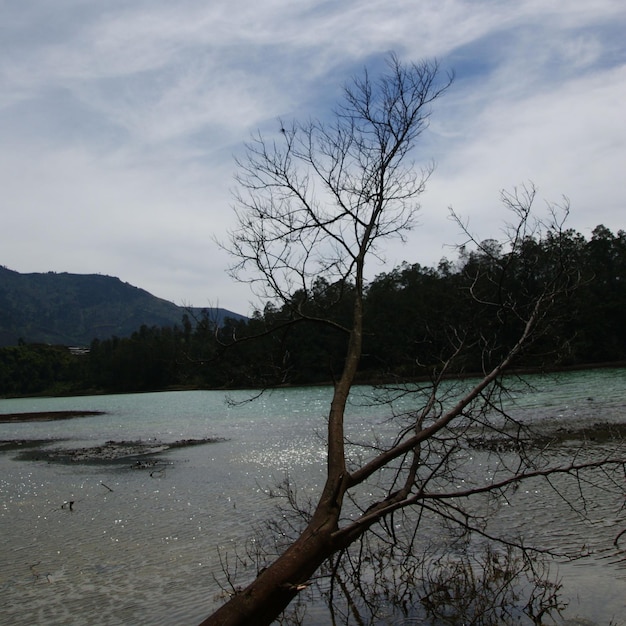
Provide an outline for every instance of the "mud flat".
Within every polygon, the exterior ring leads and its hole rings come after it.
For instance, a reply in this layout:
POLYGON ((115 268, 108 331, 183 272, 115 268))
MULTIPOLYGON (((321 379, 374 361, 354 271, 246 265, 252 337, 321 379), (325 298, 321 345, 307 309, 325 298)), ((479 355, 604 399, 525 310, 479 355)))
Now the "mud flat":
POLYGON ((200 439, 185 439, 172 442, 163 442, 153 439, 129 441, 108 441, 103 444, 91 446, 71 448, 53 448, 49 446, 59 440, 36 440, 0 441, 0 450, 19 450, 16 460, 40 461, 62 463, 112 463, 133 461, 137 464, 137 468, 142 467, 146 459, 169 450, 218 442, 226 440, 218 438, 204 438, 200 439))
POLYGON ((0 423, 22 422, 39 421, 48 421, 68 419, 91 416, 102 415, 106 413, 105 411, 71 410, 62 410, 60 411, 30 412, 26 413, 16 413, 0 414, 0 423))

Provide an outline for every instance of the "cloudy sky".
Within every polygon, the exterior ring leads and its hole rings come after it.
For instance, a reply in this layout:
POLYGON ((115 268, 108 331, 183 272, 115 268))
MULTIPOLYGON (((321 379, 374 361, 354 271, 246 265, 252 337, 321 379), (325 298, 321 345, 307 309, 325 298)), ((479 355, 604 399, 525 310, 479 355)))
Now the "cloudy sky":
POLYGON ((457 75, 454 85, 437 106, 419 155, 438 166, 423 197, 419 223, 405 246, 387 249, 388 267, 374 268, 375 274, 405 261, 430 265, 455 252, 445 245, 461 241, 458 230, 447 217, 449 205, 466 217, 481 238, 498 237, 504 215, 499 204, 499 192, 533 180, 541 198, 554 202, 567 195, 571 204, 570 226, 587 236, 601 222, 615 232, 626 227, 624 180, 626 176, 626 4, 619 0, 199 0, 0 0, 0 264, 20 272, 98 273, 111 275, 179 304, 216 305, 246 314, 256 302, 246 285, 234 283, 225 272, 230 258, 213 242, 232 227, 233 157, 256 129, 276 133, 278 119, 325 117, 340 93, 341 85, 366 66, 376 72, 390 50, 406 61, 433 57, 457 75))

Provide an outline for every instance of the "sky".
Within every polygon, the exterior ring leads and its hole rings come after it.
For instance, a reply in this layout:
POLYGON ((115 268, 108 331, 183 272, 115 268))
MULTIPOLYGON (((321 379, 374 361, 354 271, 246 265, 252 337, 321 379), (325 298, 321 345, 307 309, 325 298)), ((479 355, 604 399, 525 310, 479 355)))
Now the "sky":
POLYGON ((417 224, 404 245, 391 241, 372 273, 388 271, 402 262, 436 265, 441 257, 455 258, 454 244, 463 242, 459 227, 449 218, 449 206, 464 217, 479 239, 500 238, 506 217, 499 193, 531 182, 538 188, 538 210, 566 197, 570 204, 569 226, 589 238, 594 227, 602 223, 614 232, 626 228, 624 181, 626 177, 626 6, 623 0, 255 0, 27 0, 0 0, 0 265, 22 273, 51 271, 114 276, 179 305, 217 306, 246 315, 260 305, 247 284, 236 283, 226 271, 233 260, 218 244, 234 226, 235 159, 255 130, 271 135, 278 130, 277 120, 327 119, 346 82, 365 68, 376 74, 392 50, 403 61, 437 59, 443 70, 455 72, 454 84, 433 110, 430 127, 422 137, 417 159, 437 164, 422 200, 417 224))

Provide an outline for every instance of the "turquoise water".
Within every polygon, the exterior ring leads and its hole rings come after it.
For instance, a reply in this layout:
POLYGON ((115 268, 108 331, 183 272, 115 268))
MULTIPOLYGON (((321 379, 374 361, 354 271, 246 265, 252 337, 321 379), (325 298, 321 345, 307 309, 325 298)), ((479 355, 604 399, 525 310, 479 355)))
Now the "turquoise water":
MULTIPOLYGON (((316 493, 323 478, 325 417, 331 392, 327 387, 286 389, 266 394, 251 402, 232 404, 252 397, 250 392, 195 391, 66 398, 0 399, 0 413, 65 410, 100 410, 104 415, 51 422, 0 424, 0 440, 55 438, 57 447, 103 443, 108 440, 152 439, 168 442, 181 439, 219 437, 225 441, 165 452, 166 471, 154 476, 122 465, 65 465, 15 460, 16 452, 0 452, 0 622, 15 624, 129 624, 154 625, 199 623, 221 599, 214 576, 221 576, 220 554, 228 554, 254 536, 255 526, 274 513, 274 504, 266 492, 288 474, 304 492, 316 493), (64 503, 75 501, 71 512, 64 503)), ((597 370, 547 377, 532 377, 511 392, 512 410, 520 420, 549 420, 558 425, 626 420, 626 370, 597 370)), ((549 546, 587 542, 602 548, 626 525, 626 518, 618 502, 599 501, 595 521, 578 528, 572 515, 536 486, 519 495, 521 505, 499 513, 494 527, 522 532, 549 546)), ((615 559, 594 558, 558 566, 571 601, 568 615, 606 624, 625 615, 626 571, 615 559)), ((390 408, 368 406, 363 397, 372 390, 358 387, 349 411, 348 430, 352 436, 384 435, 390 408)))

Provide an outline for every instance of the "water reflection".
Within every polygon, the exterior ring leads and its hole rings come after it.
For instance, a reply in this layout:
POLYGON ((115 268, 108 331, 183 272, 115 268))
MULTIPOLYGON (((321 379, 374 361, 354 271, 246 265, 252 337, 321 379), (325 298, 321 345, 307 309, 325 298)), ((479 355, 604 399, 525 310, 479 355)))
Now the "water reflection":
MULTIPOLYGON (((57 447, 101 443, 109 440, 156 439, 167 442, 185 438, 224 437, 223 442, 169 451, 163 457, 168 467, 160 474, 131 470, 129 465, 65 465, 14 461, 15 451, 0 453, 0 555, 1 622, 21 625, 40 623, 71 624, 135 624, 154 625, 199 622, 219 600, 213 575, 221 573, 218 550, 227 551, 250 537, 255 525, 274 513, 274 502, 266 496, 266 488, 280 482, 287 472, 302 489, 314 492, 322 479, 324 448, 322 437, 329 389, 286 389, 262 397, 261 401, 235 406, 224 403, 224 394, 213 392, 187 392, 77 398, 1 400, 0 412, 85 409, 107 411, 104 415, 59 422, 0 424, 0 439, 58 439, 57 447)), ((600 502, 593 523, 580 526, 575 515, 541 485, 525 485, 513 506, 503 502, 492 522, 495 531, 521 532, 548 547, 575 548, 582 541, 598 550, 609 545, 625 523, 619 502, 600 502), (614 515, 601 516, 608 508, 614 515)), ((624 371, 574 373, 557 379, 536 379, 536 388, 522 387, 515 395, 518 414, 523 419, 549 419, 569 425, 575 420, 623 421, 626 415, 624 371)), ((624 613, 625 572, 623 562, 613 563, 616 551, 608 551, 609 559, 590 559, 559 567, 573 604, 569 613, 604 623, 624 613)), ((384 408, 367 406, 356 397, 350 408, 349 427, 354 434, 383 433, 386 426, 384 408)))

